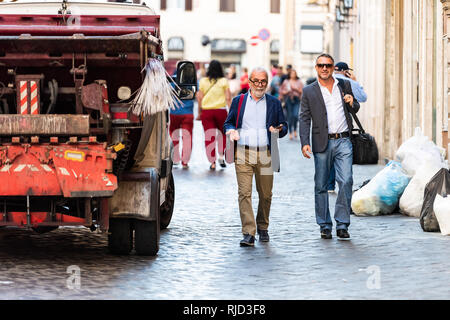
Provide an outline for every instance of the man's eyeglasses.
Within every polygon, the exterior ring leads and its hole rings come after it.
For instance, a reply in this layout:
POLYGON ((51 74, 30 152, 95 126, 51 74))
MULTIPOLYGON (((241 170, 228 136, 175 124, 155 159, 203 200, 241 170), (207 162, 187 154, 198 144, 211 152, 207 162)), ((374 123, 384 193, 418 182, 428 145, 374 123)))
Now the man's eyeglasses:
POLYGON ((255 85, 265 86, 269 83, 268 82, 267 80, 260 80, 262 81, 256 80, 250 80, 252 79, 248 80, 255 85))
POLYGON ((321 69, 323 69, 325 66, 327 69, 331 69, 333 66, 333 64, 317 64, 317 67, 321 69))

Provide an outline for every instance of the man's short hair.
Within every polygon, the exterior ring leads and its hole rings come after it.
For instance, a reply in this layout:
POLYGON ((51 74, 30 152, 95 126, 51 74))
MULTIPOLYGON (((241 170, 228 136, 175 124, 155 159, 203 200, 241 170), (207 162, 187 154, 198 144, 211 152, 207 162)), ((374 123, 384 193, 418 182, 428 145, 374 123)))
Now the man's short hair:
POLYGON ((332 61, 334 65, 334 61, 335 62, 333 57, 330 55, 326 53, 323 53, 317 57, 316 62, 317 63, 320 58, 324 57, 329 59, 332 60, 332 61))

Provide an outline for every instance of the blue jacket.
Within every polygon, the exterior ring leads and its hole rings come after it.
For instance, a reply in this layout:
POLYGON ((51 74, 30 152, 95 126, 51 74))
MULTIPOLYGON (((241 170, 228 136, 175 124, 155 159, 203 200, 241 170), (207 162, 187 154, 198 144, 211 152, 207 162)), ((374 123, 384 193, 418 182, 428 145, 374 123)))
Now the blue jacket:
POLYGON ((359 103, 363 103, 367 101, 367 95, 362 86, 357 82, 352 79, 345 76, 341 74, 334 74, 335 78, 346 80, 350 82, 352 90, 354 97, 359 103))
MULTIPOLYGON (((276 142, 275 146, 272 146, 272 135, 269 130, 270 126, 277 127, 282 123, 283 127, 279 134, 278 138, 282 138, 288 134, 288 125, 285 119, 281 104, 281 102, 273 96, 266 94, 266 102, 267 106, 266 119, 266 126, 269 144, 269 149, 272 156, 272 166, 274 167, 274 171, 279 171, 279 161, 279 156, 278 145, 276 142)), ((242 128, 243 118, 245 112, 245 108, 249 92, 244 97, 242 106, 240 112, 238 126, 236 129, 236 124, 240 95, 234 98, 231 105, 227 119, 224 124, 224 130, 225 134, 229 130, 233 129, 237 130, 242 128)))
POLYGON ((176 106, 176 108, 172 110, 170 110, 170 114, 175 115, 180 115, 193 114, 194 102, 193 100, 183 100, 185 101, 181 101, 181 103, 177 101, 175 102, 176 106))

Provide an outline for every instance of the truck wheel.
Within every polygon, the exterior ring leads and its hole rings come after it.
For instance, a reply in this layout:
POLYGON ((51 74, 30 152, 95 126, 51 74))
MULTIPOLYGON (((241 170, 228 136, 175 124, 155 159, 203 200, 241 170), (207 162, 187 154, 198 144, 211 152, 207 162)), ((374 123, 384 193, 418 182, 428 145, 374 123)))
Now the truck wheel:
POLYGON ((175 188, 174 179, 172 173, 171 173, 169 177, 169 181, 167 189, 165 193, 165 201, 161 207, 160 212, 160 226, 161 230, 162 230, 166 229, 169 225, 173 214, 175 197, 175 188))
POLYGON ((110 219, 109 226, 108 239, 108 243, 109 249, 113 254, 126 255, 130 253, 132 249, 133 239, 133 230, 131 227, 130 220, 126 219, 110 219))
POLYGON ((160 191, 159 176, 156 170, 151 170, 150 175, 151 192, 150 199, 150 215, 156 219, 151 221, 134 219, 135 241, 135 250, 138 255, 155 256, 159 250, 160 230, 160 191))
POLYGON ((159 221, 151 221, 135 220, 134 226, 135 232, 135 247, 137 255, 150 256, 154 256, 158 253, 159 249, 159 244, 160 230, 159 221))

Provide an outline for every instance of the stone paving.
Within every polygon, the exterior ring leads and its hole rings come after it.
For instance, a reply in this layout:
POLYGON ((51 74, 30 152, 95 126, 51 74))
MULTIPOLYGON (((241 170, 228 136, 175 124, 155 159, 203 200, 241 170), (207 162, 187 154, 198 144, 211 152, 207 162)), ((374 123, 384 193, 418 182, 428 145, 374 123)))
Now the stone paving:
MULTIPOLYGON (((211 173, 204 152, 201 123, 196 122, 194 130, 194 151, 189 170, 175 169, 176 201, 174 216, 168 230, 162 232, 158 257, 114 256, 108 253, 106 236, 83 228, 64 228, 42 235, 15 229, 0 229, 0 299, 219 299, 295 300, 300 299, 450 299, 450 238, 436 233, 423 233, 418 219, 396 215, 377 217, 353 217, 349 231, 353 237, 350 241, 338 241, 333 230, 333 240, 321 240, 314 216, 313 185, 314 166, 312 160, 303 159, 300 155, 299 141, 289 141, 287 137, 280 142, 281 160, 281 173, 275 177, 270 229, 271 241, 266 244, 256 242, 255 248, 240 248, 241 228, 238 210, 236 178, 233 165, 211 173), (71 281, 79 271, 80 282, 71 281)), ((381 170, 383 166, 354 166, 355 188, 381 170)), ((254 209, 257 205, 256 189, 254 190, 254 209)))

